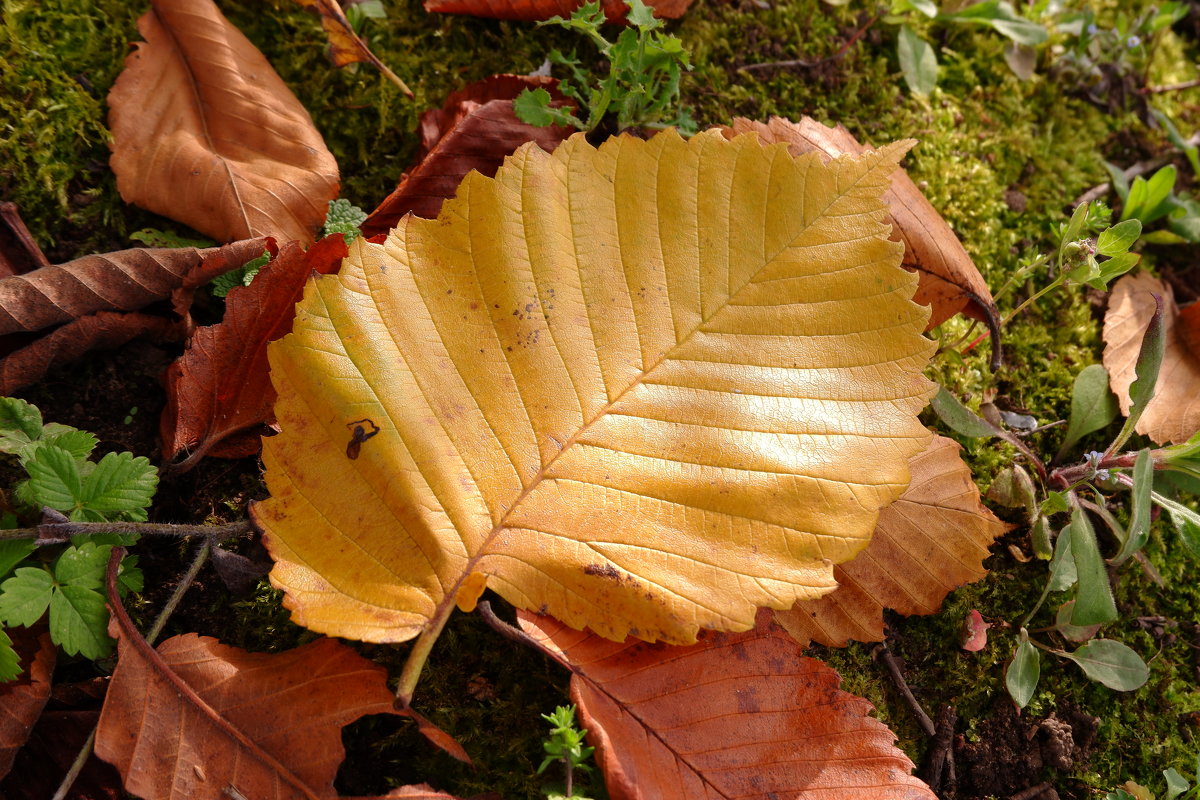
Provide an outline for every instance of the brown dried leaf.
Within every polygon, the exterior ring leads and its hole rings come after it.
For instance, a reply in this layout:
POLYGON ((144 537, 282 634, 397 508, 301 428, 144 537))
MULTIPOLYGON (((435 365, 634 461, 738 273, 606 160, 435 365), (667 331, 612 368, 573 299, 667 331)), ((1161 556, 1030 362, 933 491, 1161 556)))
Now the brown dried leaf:
POLYGON ((136 44, 109 96, 113 154, 110 161, 122 199, 174 219, 222 242, 264 235, 308 244, 327 213, 327 202, 338 195, 337 165, 305 110, 255 46, 223 17, 211 0, 152 0, 152 9, 139 20, 139 30, 147 41, 136 44))
POLYGON ((171 638, 153 650, 133 627, 122 608, 115 608, 110 633, 119 638, 119 656, 97 732, 96 754, 118 767, 128 791, 148 800, 229 800, 229 786, 245 797, 260 800, 292 800, 336 797, 332 782, 344 755, 340 727, 366 714, 391 713, 393 698, 386 684, 386 672, 333 639, 321 639, 299 648, 276 654, 249 653, 192 633, 171 638))
MULTIPOLYGON (((585 0, 425 0, 424 5, 426 11, 470 15, 482 17, 528 21, 542 21, 554 16, 569 17, 578 8, 584 4, 585 0)), ((668 19, 680 18, 691 5, 692 0, 647 0, 646 5, 653 9, 656 17, 668 19)), ((628 10, 623 0, 601 0, 602 7, 609 22, 619 22, 624 20, 628 10)))
POLYGON ((179 324, 167 318, 139 313, 121 313, 102 311, 70 322, 35 340, 31 343, 0 358, 0 395, 7 395, 39 381, 51 368, 77 359, 91 350, 120 347, 135 338, 144 335, 156 341, 165 341, 181 338, 179 324))
POLYGON ((1154 396, 1134 428, 1159 444, 1183 442, 1200 429, 1200 352, 1188 343, 1200 339, 1197 330, 1200 314, 1189 308, 1186 317, 1180 314, 1171 287, 1148 272, 1122 277, 1112 289, 1104 324, 1103 337, 1105 344, 1103 363, 1109 373, 1111 387, 1118 399, 1122 413, 1128 415, 1131 403, 1129 389, 1135 378, 1135 366, 1146 327, 1156 308, 1155 295, 1162 297, 1165 349, 1154 396))
MULTIPOLYGON (((0 785, 0 796, 7 800, 46 800, 52 798, 95 727, 101 712, 96 710, 48 710, 43 712, 34 729, 25 748, 18 753, 11 773, 0 785)), ((125 800, 128 796, 122 792, 120 776, 113 767, 92 755, 86 761, 64 800, 125 800)))
POLYGON ((57 651, 48 631, 39 632, 23 627, 14 627, 6 630, 20 659, 22 674, 14 680, 0 683, 0 780, 9 773, 17 753, 26 743, 50 695, 52 677, 57 651))
POLYGON ((329 57, 334 66, 341 67, 355 63, 369 63, 392 80, 409 98, 413 97, 413 93, 404 82, 374 55, 364 41, 359 37, 346 17, 337 0, 296 0, 300 5, 313 11, 319 15, 323 28, 329 41, 329 57))
POLYGON ((473 169, 491 178, 506 158, 524 142, 533 141, 548 153, 574 132, 573 128, 558 126, 535 127, 520 121, 512 111, 512 100, 525 88, 547 88, 555 100, 564 101, 554 79, 512 75, 495 75, 452 93, 440 109, 426 111, 421 116, 421 147, 410 170, 401 177, 399 184, 362 225, 363 234, 368 237, 390 231, 405 213, 435 219, 444 200, 454 196, 463 178, 473 169))
POLYGON ((101 311, 132 311, 168 297, 177 288, 200 285, 261 255, 270 243, 266 238, 254 238, 212 248, 139 248, 87 256, 59 265, 46 266, 26 274, 0 279, 0 335, 23 331, 34 331, 101 311))
MULTIPOLYGON (((928 328, 933 328, 960 311, 995 328, 998 317, 989 289, 956 235, 901 168, 892 177, 892 187, 884 196, 893 224, 892 239, 905 245, 903 266, 919 274, 919 286, 914 299, 920 304, 933 306, 928 328)), ((794 154, 815 151, 834 156, 844 153, 859 154, 866 150, 843 126, 830 128, 808 117, 802 117, 798 123, 774 116, 766 124, 737 117, 732 126, 722 129, 727 137, 747 132, 756 132, 764 143, 785 142, 794 154)))
POLYGON ((250 286, 234 288, 227 297, 225 317, 221 323, 196 330, 185 353, 169 367, 164 378, 169 397, 160 422, 164 462, 169 463, 186 450, 188 457, 171 468, 176 472, 184 472, 206 455, 235 459, 255 453, 261 448, 259 427, 274 420, 273 407, 276 395, 268 376, 266 344, 290 332, 296 303, 302 297, 304 284, 312 273, 328 274, 336 271, 347 252, 344 236, 337 234, 323 239, 304 252, 296 242, 286 244, 275 259, 263 267, 250 286))
POLYGON ((870 715, 871 704, 839 689, 840 676, 820 662, 800 655, 800 646, 761 614, 755 630, 737 634, 706 633, 695 646, 650 645, 632 638, 621 644, 569 628, 553 619, 519 612, 520 625, 553 657, 572 670, 571 689, 613 800, 694 800, 698 798, 771 797, 822 800, 933 800, 934 794, 911 773, 913 764, 894 744, 894 734, 870 715))
POLYGON ((0 278, 22 274, 50 264, 21 218, 18 207, 15 203, 5 201, 0 203, 0 278))
POLYGON ((791 610, 776 612, 776 621, 804 646, 812 639, 826 646, 845 646, 849 640, 880 641, 884 638, 882 611, 885 607, 906 615, 927 615, 938 611, 946 595, 955 588, 983 577, 987 573, 982 564, 994 539, 1010 528, 981 504, 979 492, 959 454, 961 448, 953 440, 937 435, 926 449, 909 461, 913 481, 900 499, 882 510, 869 546, 853 560, 833 568, 839 589, 814 601, 797 603, 791 610))

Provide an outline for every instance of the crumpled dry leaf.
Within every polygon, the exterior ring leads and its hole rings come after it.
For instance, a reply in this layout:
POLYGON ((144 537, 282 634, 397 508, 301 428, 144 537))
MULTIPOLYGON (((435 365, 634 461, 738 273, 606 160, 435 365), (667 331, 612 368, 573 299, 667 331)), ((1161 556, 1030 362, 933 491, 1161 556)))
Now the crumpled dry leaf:
POLYGON ((888 608, 905 615, 927 615, 938 611, 946 595, 957 587, 983 578, 987 571, 982 565, 991 543, 1010 528, 984 507, 970 471, 958 455, 962 447, 950 439, 936 435, 926 449, 909 461, 913 480, 901 498, 881 511, 875 532, 867 548, 852 561, 834 567, 838 589, 818 599, 797 603, 793 609, 776 612, 776 621, 803 645, 813 640, 827 646, 844 646, 850 641, 883 641, 883 608, 888 608))
MULTIPOLYGON (((916 301, 934 308, 927 327, 933 328, 960 311, 989 325, 994 331, 998 326, 998 315, 989 289, 956 235, 901 168, 892 177, 892 186, 884 196, 894 227, 891 237, 905 245, 904 266, 919 273, 916 301)), ((723 129, 727 137, 755 131, 763 142, 783 142, 788 144, 794 154, 815 151, 834 156, 844 153, 857 154, 866 150, 843 126, 828 127, 806 116, 796 122, 773 116, 767 124, 737 117, 731 126, 723 129)))
POLYGON ((670 130, 648 140, 617 136, 597 150, 576 134, 551 154, 524 145, 491 180, 472 173, 435 221, 408 216, 382 246, 357 241, 338 275, 310 282, 292 333, 269 349, 281 434, 263 442, 271 498, 252 507, 276 564, 272 574, 297 622, 319 631, 375 641, 403 640, 440 627, 455 605, 469 610, 487 585, 521 608, 541 608, 603 635, 688 642, 701 627, 748 628, 758 606, 786 607, 832 589, 832 566, 864 548, 881 509, 909 484, 908 458, 924 447, 930 435, 917 418, 933 387, 921 374, 933 346, 921 334, 928 311, 910 301, 917 278, 899 267, 900 246, 887 240, 880 197, 906 143, 825 164, 814 154, 794 159, 781 147, 705 133, 686 141, 670 130))
POLYGON ((222 242, 264 235, 309 244, 326 216, 328 201, 338 196, 338 168, 307 112, 255 46, 223 17, 211 0, 152 0, 152 9, 139 19, 138 27, 146 41, 137 44, 109 95, 112 154, 110 161, 122 199, 185 224, 222 242))
POLYGON ((195 330, 185 353, 169 367, 164 377, 168 398, 159 423, 165 464, 186 451, 187 457, 170 468, 177 473, 190 469, 204 455, 234 459, 259 452, 261 425, 273 422, 274 393, 268 374, 266 345, 291 330, 295 304, 302 297, 304 284, 311 274, 335 273, 347 252, 344 236, 337 234, 324 238, 305 251, 295 242, 286 243, 275 259, 265 265, 249 286, 234 288, 227 296, 225 315, 221 323, 195 330))
POLYGON ((552 618, 519 612, 519 624, 550 655, 572 671, 571 696, 578 707, 612 800, 689 800, 730 797, 841 800, 935 800, 934 792, 911 774, 913 763, 894 745, 895 735, 872 716, 869 702, 839 689, 839 675, 815 659, 802 657, 799 645, 762 616, 755 630, 737 634, 705 633, 697 644, 686 647, 646 644, 633 639, 618 643, 571 629, 552 618))
POLYGON ((172 341, 182 338, 182 330, 179 323, 168 318, 139 313, 121 313, 101 311, 65 324, 0 358, 0 396, 5 396, 41 380, 50 369, 78 359, 91 350, 117 348, 138 337, 145 336, 155 342, 172 341))
POLYGON ((240 266, 262 254, 269 243, 265 238, 254 238, 212 248, 137 248, 87 256, 59 265, 46 266, 26 274, 0 279, 0 335, 23 331, 29 332, 83 317, 98 311, 133 311, 165 298, 181 287, 199 285, 240 266))
POLYGON ((334 66, 341 67, 356 63, 368 63, 388 77, 409 97, 413 97, 413 93, 402 80, 391 71, 369 48, 353 29, 337 0, 296 0, 300 5, 313 11, 318 14, 329 42, 329 57, 334 66))
POLYGON ((366 714, 393 713, 393 696, 388 688, 386 671, 332 639, 321 639, 296 649, 275 654, 249 653, 192 633, 170 638, 154 649, 142 638, 118 603, 114 610, 109 633, 119 639, 119 660, 109 688, 96 736, 96 754, 116 766, 124 778, 126 791, 148 800, 224 800, 239 796, 264 800, 325 800, 336 796, 332 783, 344 754, 341 738, 342 726, 366 714))
POLYGON ((21 218, 17 204, 0 200, 0 278, 21 274, 49 265, 48 261, 21 218))
POLYGON ((574 128, 559 126, 536 127, 520 121, 512 110, 512 100, 525 88, 546 88, 556 100, 564 101, 553 78, 510 75, 495 75, 467 86, 451 94, 441 108, 421 113, 421 146, 409 171, 401 176, 398 186, 371 214, 361 227, 364 237, 389 232, 406 212, 428 218, 436 217, 444 200, 453 196, 462 180, 473 169, 488 177, 493 177, 505 158, 526 142, 532 141, 548 152, 574 132, 574 128))
MULTIPOLYGON (((583 4, 583 0, 424 0, 425 11, 470 15, 482 17, 528 21, 541 21, 556 16, 567 18, 583 4)), ((653 9, 655 17, 673 19, 681 17, 691 5, 692 0, 647 0, 646 5, 653 9)), ((619 22, 624 20, 629 9, 623 0, 601 0, 602 8, 609 22, 619 22)))
POLYGON ((14 680, 0 683, 0 780, 8 774, 18 751, 24 746, 50 695, 57 648, 47 631, 38 631, 22 627, 16 627, 6 630, 20 659, 22 674, 14 680))
POLYGON ((1171 286, 1147 272, 1121 277, 1112 289, 1104 322, 1103 337, 1105 344, 1103 363, 1110 376, 1110 385, 1119 402, 1122 414, 1128 415, 1131 403, 1129 389, 1135 378, 1135 367, 1143 336, 1156 307, 1154 295, 1162 297, 1165 348, 1154 396, 1134 429, 1159 444, 1184 442, 1200 428, 1200 351, 1191 347, 1188 342, 1200 338, 1200 312, 1192 311, 1200 303, 1189 307, 1186 316, 1180 314, 1171 286))

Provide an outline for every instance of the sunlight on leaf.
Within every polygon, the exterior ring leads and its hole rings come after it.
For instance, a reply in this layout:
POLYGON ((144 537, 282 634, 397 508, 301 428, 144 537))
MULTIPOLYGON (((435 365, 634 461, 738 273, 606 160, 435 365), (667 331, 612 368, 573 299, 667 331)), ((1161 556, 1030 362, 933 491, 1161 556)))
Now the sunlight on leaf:
POLYGON ((832 567, 865 548, 878 516, 909 484, 908 460, 931 436, 916 418, 933 386, 920 375, 933 347, 921 334, 928 311, 910 301, 917 278, 899 267, 901 246, 888 240, 881 197, 905 144, 825 163, 815 153, 793 159, 784 148, 707 133, 686 141, 668 131, 648 141, 619 136, 596 150, 579 134, 550 154, 526 145, 491 180, 472 173, 435 221, 407 217, 382 246, 357 241, 338 276, 316 279, 300 305, 293 334, 270 346, 281 434, 264 441, 270 499, 253 507, 276 563, 272 574, 297 622, 327 633, 382 642, 436 634, 455 603, 469 610, 486 585, 519 607, 543 610, 609 637, 692 642, 699 628, 747 629, 758 606, 782 608, 832 589, 832 567))

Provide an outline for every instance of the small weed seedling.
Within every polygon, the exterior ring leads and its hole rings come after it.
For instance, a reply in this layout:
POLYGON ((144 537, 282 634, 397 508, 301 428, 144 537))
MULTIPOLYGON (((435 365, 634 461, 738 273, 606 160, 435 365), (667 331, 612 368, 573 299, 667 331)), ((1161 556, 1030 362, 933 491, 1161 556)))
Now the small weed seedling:
POLYGON ((591 767, 585 763, 592 755, 594 748, 583 745, 587 731, 578 729, 575 724, 575 706, 558 706, 553 714, 541 716, 552 725, 549 737, 543 744, 546 755, 538 769, 538 774, 542 774, 550 765, 561 762, 565 773, 565 781, 561 792, 556 788, 542 790, 550 800, 591 800, 575 792, 574 781, 576 770, 590 772, 591 767))
POLYGON ((677 37, 659 32, 663 24, 641 0, 627 0, 629 26, 610 42, 599 31, 606 18, 598 1, 584 4, 567 19, 556 17, 539 24, 554 24, 580 33, 592 41, 610 65, 608 75, 591 88, 592 76, 583 69, 574 52, 567 56, 556 50, 550 52, 550 61, 569 70, 571 74, 558 84, 562 94, 576 101, 583 118, 566 109, 552 106, 550 94, 544 89, 524 90, 514 101, 514 111, 521 120, 536 127, 554 124, 573 126, 585 132, 596 128, 607 114, 614 112, 618 131, 633 127, 653 129, 676 128, 685 135, 695 133, 696 126, 686 109, 677 108, 681 71, 691 69, 688 54, 677 37))
MULTIPOLYGON (((1184 776, 1173 768, 1165 769, 1162 774, 1167 788, 1162 795, 1160 800, 1197 800, 1200 796, 1200 758, 1198 758, 1195 776, 1195 785, 1190 784, 1184 776)), ((1157 800, 1160 796, 1155 794, 1151 790, 1132 781, 1128 781, 1120 787, 1106 794, 1102 800, 1157 800)))
MULTIPOLYGON (((0 398, 0 451, 16 457, 29 477, 14 488, 15 510, 5 510, 2 528, 13 529, 20 517, 82 522, 144 521, 158 482, 157 472, 146 458, 125 453, 109 453, 97 462, 88 460, 98 440, 90 433, 56 423, 44 424, 38 409, 16 398, 0 398)), ((50 638, 66 652, 95 660, 110 655, 113 641, 107 635, 108 612, 102 586, 112 546, 133 544, 137 536, 111 533, 73 537, 70 544, 59 548, 41 547, 32 539, 0 539, 0 625, 30 627, 48 614, 50 638)), ((0 681, 13 680, 21 671, 9 636, 0 627, 0 681)), ((137 556, 124 558, 118 582, 122 594, 142 589, 142 575, 136 566, 137 556)))

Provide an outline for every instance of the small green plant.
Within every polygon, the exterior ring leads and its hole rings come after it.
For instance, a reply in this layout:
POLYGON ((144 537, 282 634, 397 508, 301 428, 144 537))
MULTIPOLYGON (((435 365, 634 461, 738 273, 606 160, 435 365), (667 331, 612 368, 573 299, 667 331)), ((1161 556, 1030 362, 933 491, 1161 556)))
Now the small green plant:
MULTIPOLYGON (((16 528, 20 517, 36 519, 46 517, 82 522, 144 521, 158 482, 157 472, 146 458, 125 453, 108 453, 97 462, 89 459, 98 441, 91 433, 55 423, 43 424, 39 409, 17 398, 0 398, 0 451, 16 458, 29 477, 15 486, 16 513, 5 512, 2 528, 16 528)), ((66 652, 95 660, 111 654, 112 642, 107 633, 108 614, 102 586, 112 546, 133 544, 137 537, 112 533, 73 538, 70 546, 40 547, 31 539, 0 539, 0 625, 30 627, 48 614, 50 638, 66 652)), ((21 672, 9 636, 0 628, 0 681, 12 680, 21 672)), ((142 578, 135 555, 124 558, 118 582, 122 593, 141 590, 142 578)))
MULTIPOLYGON (((1097 365, 1082 370, 1076 378, 1067 430, 1058 454, 1049 466, 1019 437, 975 415, 943 389, 933 400, 933 408, 949 427, 967 438, 998 437, 1010 442, 1027 457, 1035 475, 1016 464, 999 473, 987 496, 1002 505, 1025 510, 1035 556, 1049 562, 1049 577, 1038 601, 1017 625, 1017 645, 1006 673, 1006 687, 1020 708, 1030 703, 1040 677, 1042 650, 1075 663, 1092 679, 1115 690, 1128 691, 1143 686, 1150 672, 1139 654, 1120 642, 1095 637, 1103 626, 1119 619, 1106 567, 1118 567, 1139 554, 1149 538, 1152 506, 1159 506, 1171 520, 1186 551, 1200 557, 1200 513, 1173 497, 1178 488, 1194 492, 1200 485, 1200 432, 1181 445, 1123 451, 1154 393, 1165 345, 1163 312, 1160 306, 1146 330, 1135 367, 1136 379, 1130 389, 1131 405, 1125 423, 1103 452, 1090 451, 1074 465, 1053 467, 1087 435, 1107 427, 1118 412, 1104 367, 1097 365), (1050 627, 1042 629, 1080 646, 1070 651, 1038 641, 1027 626, 1050 596, 1066 592, 1050 627), (1117 543, 1117 552, 1107 559, 1102 555, 1093 519, 1108 528, 1117 543), (1128 523, 1122 523, 1114 512, 1128 497, 1128 523), (1059 527, 1062 514, 1069 520, 1059 527)), ((1067 239, 1080 230, 1087 213, 1078 211, 1066 230, 1067 239)))
MULTIPOLYGON (((344 234, 347 245, 361 234, 359 227, 367 218, 366 212, 344 199, 330 200, 322 234, 327 236, 337 233, 344 234)), ((215 278, 210 284, 213 295, 219 297, 226 297, 229 291, 239 286, 249 286, 258 272, 270 261, 270 254, 265 251, 262 255, 248 262, 243 266, 215 278)))
MULTIPOLYGON (((1196 785, 1191 784, 1183 775, 1173 768, 1168 768, 1162 772, 1166 787, 1164 792, 1161 796, 1161 800, 1197 800, 1200 796, 1200 758, 1198 758, 1194 780, 1196 785)), ((1128 781, 1120 787, 1106 794, 1102 800, 1158 800, 1158 796, 1149 789, 1132 781, 1128 781)))
POLYGON ((697 126, 686 109, 678 108, 680 78, 683 70, 691 70, 687 52, 678 38, 658 31, 664 25, 641 0, 627 0, 629 26, 620 33, 615 41, 609 41, 599 31, 606 18, 598 1, 582 5, 568 20, 557 16, 540 24, 554 24, 582 34, 592 41, 609 64, 609 74, 592 87, 592 76, 583 69, 573 50, 568 56, 555 49, 549 56, 550 61, 569 70, 571 75, 559 83, 561 93, 577 102, 582 118, 568 109, 553 106, 550 94, 545 89, 525 90, 514 101, 514 111, 521 120, 536 127, 554 124, 570 126, 586 131, 596 128, 607 114, 614 113, 618 130, 634 127, 657 129, 674 127, 684 134, 694 134, 697 126))
MULTIPOLYGON (((1168 228, 1152 231, 1144 236, 1145 241, 1156 244, 1175 244, 1200 242, 1200 203, 1185 192, 1175 193, 1177 169, 1171 164, 1163 166, 1147 179, 1139 176, 1129 183, 1122 171, 1112 164, 1106 164, 1111 177, 1112 186, 1122 200, 1121 220, 1138 220, 1144 227, 1165 219, 1168 228)), ((1200 173, 1200 148, 1184 139, 1169 118, 1155 111, 1155 116, 1163 126, 1173 144, 1187 157, 1195 172, 1200 173)))
POLYGON ((575 727, 575 706, 558 706, 552 714, 543 714, 542 717, 552 725, 549 737, 543 744, 546 756, 536 772, 541 775, 551 764, 562 763, 566 779, 561 790, 557 787, 542 790, 550 800, 591 800, 575 792, 574 780, 576 770, 590 772, 591 767, 585 763, 592 755, 594 748, 583 744, 587 731, 575 727))
POLYGON ((935 0, 892 0, 890 11, 881 21, 898 26, 897 57, 906 84, 911 91, 918 94, 929 94, 937 84, 938 62, 933 45, 917 31, 922 17, 932 23, 946 23, 974 27, 989 27, 1010 40, 1005 60, 1017 75, 1027 79, 1032 71, 1032 48, 1047 41, 1048 33, 1044 26, 1021 16, 1007 0, 989 0, 967 5, 954 12, 940 11, 935 0))

